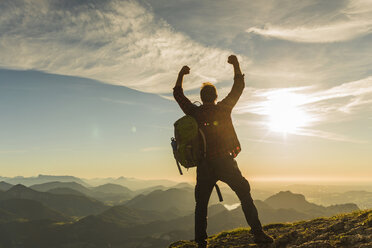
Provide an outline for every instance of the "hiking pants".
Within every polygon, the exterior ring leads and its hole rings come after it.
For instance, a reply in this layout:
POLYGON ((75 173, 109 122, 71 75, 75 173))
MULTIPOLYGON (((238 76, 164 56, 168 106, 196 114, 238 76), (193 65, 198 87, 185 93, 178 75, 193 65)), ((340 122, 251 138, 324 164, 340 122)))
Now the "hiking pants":
POLYGON ((195 198, 196 202, 195 215, 195 241, 198 243, 204 243, 208 236, 206 231, 207 227, 207 214, 209 198, 216 182, 220 180, 228 184, 231 189, 236 193, 240 200, 245 217, 253 232, 258 232, 263 229, 259 220, 257 211, 250 193, 250 186, 247 180, 242 175, 238 167, 235 159, 231 157, 227 157, 225 158, 220 158, 212 160, 206 160, 197 167, 197 181, 195 189, 195 198))

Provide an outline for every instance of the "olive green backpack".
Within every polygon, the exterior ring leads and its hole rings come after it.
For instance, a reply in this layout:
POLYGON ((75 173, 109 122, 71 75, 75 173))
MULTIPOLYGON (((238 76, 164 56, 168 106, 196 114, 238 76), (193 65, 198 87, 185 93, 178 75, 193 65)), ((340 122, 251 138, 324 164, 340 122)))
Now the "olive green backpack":
POLYGON ((174 156, 176 160, 181 174, 182 174, 179 164, 187 168, 195 167, 201 160, 203 156, 202 152, 203 150, 205 154, 205 140, 203 132, 200 130, 196 121, 192 116, 186 115, 178 120, 174 123, 175 133, 175 138, 172 138, 172 145, 174 156), (204 144, 200 144, 199 134, 200 132, 204 144))
MULTIPOLYGON (((188 169, 189 168, 198 166, 203 160, 206 156, 206 141, 205 136, 202 130, 198 127, 198 123, 192 116, 186 115, 179 119, 174 123, 175 133, 175 137, 171 139, 171 144, 173 151, 174 157, 176 161, 178 169, 181 175, 183 175, 180 165, 188 169)), ((223 200, 220 190, 216 183, 215 187, 220 201, 222 202, 223 200)))

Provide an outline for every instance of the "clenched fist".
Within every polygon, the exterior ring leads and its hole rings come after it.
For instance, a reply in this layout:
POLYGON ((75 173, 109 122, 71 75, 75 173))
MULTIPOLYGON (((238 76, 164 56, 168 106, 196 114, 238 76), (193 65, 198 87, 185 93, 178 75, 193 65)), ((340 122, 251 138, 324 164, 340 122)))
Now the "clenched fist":
POLYGON ((191 73, 190 72, 190 68, 189 67, 185 65, 186 66, 183 66, 179 73, 179 74, 184 75, 191 73))
POLYGON ((230 64, 234 65, 239 63, 237 57, 235 55, 231 55, 228 57, 228 61, 226 61, 230 64))

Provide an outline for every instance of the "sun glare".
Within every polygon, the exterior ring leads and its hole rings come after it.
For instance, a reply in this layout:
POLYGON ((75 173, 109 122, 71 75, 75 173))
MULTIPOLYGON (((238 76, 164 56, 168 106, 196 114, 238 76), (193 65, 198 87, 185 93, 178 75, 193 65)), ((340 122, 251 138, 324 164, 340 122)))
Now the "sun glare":
POLYGON ((310 116, 300 106, 306 101, 305 96, 298 94, 290 92, 277 91, 269 95, 267 99, 268 99, 265 105, 268 118, 268 127, 271 131, 278 132, 285 134, 290 133, 295 133, 300 128, 304 127, 308 125, 310 121, 310 116))

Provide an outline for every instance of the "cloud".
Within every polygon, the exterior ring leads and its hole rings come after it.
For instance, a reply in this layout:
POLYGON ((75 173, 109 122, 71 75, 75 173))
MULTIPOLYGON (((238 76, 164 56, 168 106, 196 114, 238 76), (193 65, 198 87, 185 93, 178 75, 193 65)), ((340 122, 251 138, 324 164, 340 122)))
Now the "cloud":
POLYGON ((108 83, 128 86, 135 89, 147 92, 160 93, 170 92, 176 79, 178 71, 183 65, 188 64, 191 68, 191 75, 185 87, 189 89, 196 88, 207 78, 215 80, 227 80, 232 78, 232 70, 226 61, 231 52, 217 48, 204 46, 192 40, 186 35, 175 31, 163 20, 155 17, 151 11, 136 1, 120 1, 116 0, 98 1, 91 0, 80 3, 72 3, 66 0, 59 1, 49 0, 22 0, 16 1, 6 0, 1 2, 0 15, 0 51, 2 55, 0 66, 5 68, 32 69, 67 75, 74 75, 96 79, 108 83))
POLYGON ((289 25, 282 20, 283 24, 275 25, 268 24, 263 27, 264 28, 255 26, 247 29, 246 32, 258 34, 263 36, 297 42, 312 43, 325 43, 347 41, 366 35, 372 32, 372 5, 371 1, 365 0, 351 0, 344 8, 335 13, 327 19, 323 20, 316 15, 306 23, 296 25, 296 23, 289 25), (320 19, 320 21, 315 19, 316 18, 320 19))
MULTIPOLYGON (((0 4, 0 50, 1 56, 0 67, 23 69, 34 69, 54 73, 92 78, 111 84, 124 85, 142 91, 156 93, 169 93, 173 86, 179 69, 186 63, 191 67, 191 73, 185 80, 184 87, 188 90, 199 88, 201 83, 206 81, 217 82, 232 81, 232 68, 225 61, 232 52, 226 49, 204 45, 193 40, 186 33, 178 32, 163 19, 156 16, 151 9, 137 1, 99 0, 72 1, 66 0, 2 0, 0 4)), ((370 105, 371 79, 353 80, 366 76, 371 63, 370 46, 363 44, 357 44, 353 47, 344 47, 340 50, 331 48, 331 44, 314 47, 302 44, 288 44, 276 47, 274 43, 266 43, 261 46, 262 40, 252 40, 252 51, 253 62, 246 57, 241 57, 243 70, 246 74, 247 88, 234 113, 243 115, 249 113, 265 118, 265 104, 269 95, 281 88, 256 88, 248 86, 258 85, 266 87, 280 86, 289 93, 303 95, 306 101, 297 103, 298 107, 315 117, 312 126, 326 121, 339 120, 339 116, 346 118, 370 105), (339 79, 352 81, 336 86, 331 86, 342 81, 339 79), (310 84, 318 86, 310 87, 287 87, 310 84), (327 85, 327 89, 319 89, 319 85, 327 85)), ((345 6, 334 0, 330 9, 324 10, 323 1, 303 1, 295 6, 292 1, 285 1, 284 7, 273 1, 250 8, 251 14, 247 23, 254 23, 247 31, 270 37, 300 42, 327 43, 352 39, 368 34, 371 30, 371 19, 372 5, 369 1, 355 0, 345 6), (262 28, 262 23, 276 23, 262 28), (252 15, 259 10, 258 16, 252 15)), ((215 5, 224 16, 218 23, 224 22, 237 8, 233 8, 226 12, 224 7, 215 5)), ((230 91, 230 86, 219 89, 220 100, 230 91)), ((108 99, 101 100, 127 104, 131 102, 108 99)), ((239 9, 239 18, 245 17, 246 12, 239 9)), ((194 93, 191 97, 194 101, 199 99, 198 93, 194 93)), ((239 28, 243 33, 245 28, 238 23, 239 28)), ((199 13, 199 9, 194 9, 194 14, 199 13)), ((210 25, 204 25, 204 31, 210 25)), ((214 29, 220 30, 219 24, 214 29)), ((227 31, 221 29, 221 34, 227 31)), ((320 133, 312 132, 314 136, 320 133)), ((215 16, 210 12, 209 17, 215 16)))
POLYGON ((268 37, 270 37, 298 42, 318 43, 322 43, 344 41, 350 40, 367 34, 372 31, 372 22, 362 21, 355 21, 353 22, 335 23, 335 24, 311 27, 304 27, 289 28, 279 27, 268 25, 264 28, 260 28, 254 27, 247 29, 247 33, 254 33, 268 37))
POLYGON ((312 101, 318 101, 325 100, 333 98, 341 98, 349 96, 359 96, 363 95, 370 94, 372 93, 372 76, 369 76, 369 77, 355 81, 351 82, 344 83, 338 86, 333 87, 329 89, 315 93, 312 97, 312 101))

